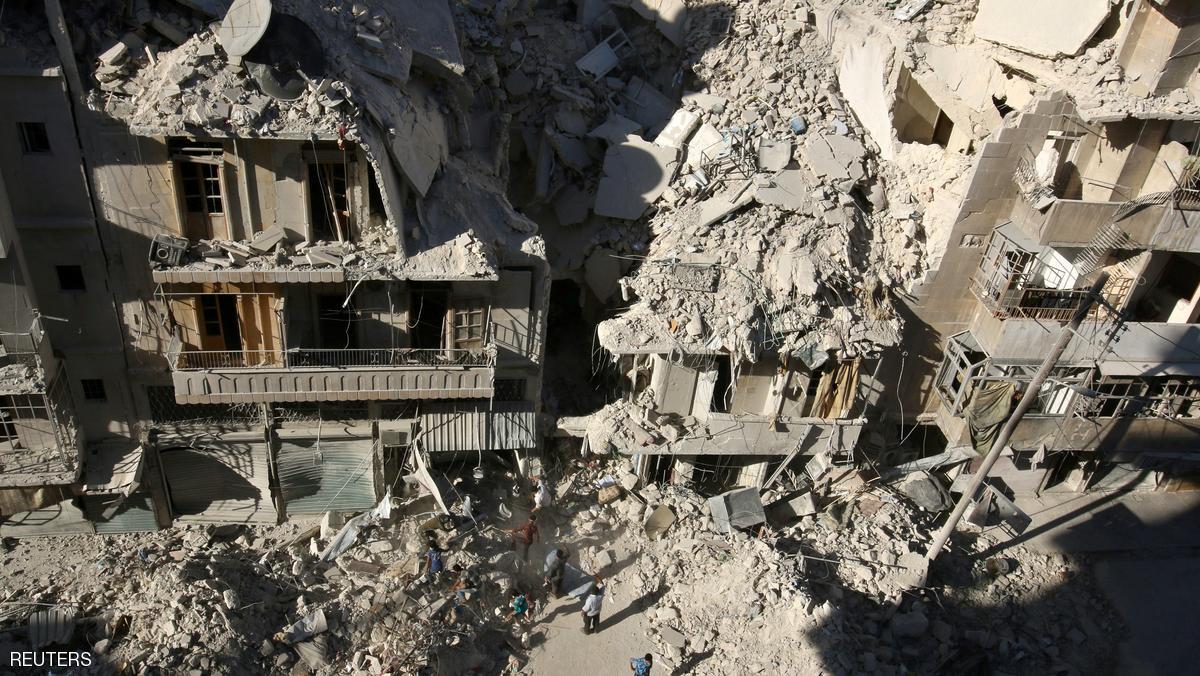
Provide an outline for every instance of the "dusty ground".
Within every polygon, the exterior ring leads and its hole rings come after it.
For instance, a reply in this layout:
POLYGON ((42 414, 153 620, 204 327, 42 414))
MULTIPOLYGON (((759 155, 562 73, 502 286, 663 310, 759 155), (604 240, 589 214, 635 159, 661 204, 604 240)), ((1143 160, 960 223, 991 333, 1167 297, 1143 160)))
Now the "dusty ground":
MULTIPOLYGON (((1008 573, 988 568, 1001 539, 994 533, 962 533, 934 572, 933 588, 904 590, 902 561, 928 542, 932 519, 877 485, 830 493, 822 513, 782 529, 729 535, 713 532, 703 498, 678 487, 638 487, 613 504, 597 505, 594 480, 607 475, 629 481, 628 465, 571 461, 554 469, 559 501, 541 514, 542 540, 531 552, 529 565, 518 567, 506 529, 521 523, 529 506, 523 495, 514 498, 506 477, 473 486, 468 476, 458 489, 471 493, 480 514, 511 514, 480 529, 465 521, 439 535, 450 550, 448 562, 478 570, 484 585, 458 622, 445 608, 446 586, 418 583, 413 566, 422 550, 428 498, 399 497, 394 518, 363 534, 354 546, 329 566, 315 556, 333 533, 307 538, 300 523, 266 528, 189 527, 133 536, 51 538, 10 541, 0 581, 0 649, 28 645, 27 617, 32 609, 55 606, 76 612, 71 647, 104 652, 110 665, 134 673, 338 673, 625 674, 631 656, 653 653, 658 674, 963 673, 981 670, 1016 674, 1109 673, 1128 629, 1094 582, 1089 559, 1013 546, 1002 550, 1008 573), (607 593, 600 634, 582 634, 578 598, 549 599, 541 588, 540 562, 551 545, 569 548, 571 564, 602 577, 607 593), (538 604, 533 624, 518 628, 496 614, 514 585, 528 591, 538 604), (328 620, 328 630, 296 644, 276 634, 319 608, 328 620), (678 519, 660 540, 648 540, 641 527, 646 515, 659 505, 669 507, 678 519), (511 671, 510 655, 522 670, 511 671)), ((1127 597, 1116 601, 1131 622, 1144 620, 1127 597)), ((1144 628, 1134 632, 1134 651, 1147 640, 1144 628)))

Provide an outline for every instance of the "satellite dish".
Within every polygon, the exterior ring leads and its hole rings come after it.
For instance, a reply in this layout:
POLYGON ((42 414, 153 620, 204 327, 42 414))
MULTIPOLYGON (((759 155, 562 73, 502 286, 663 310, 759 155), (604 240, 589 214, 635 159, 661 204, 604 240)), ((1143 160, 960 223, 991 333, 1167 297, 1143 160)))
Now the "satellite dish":
POLYGON ((218 29, 217 37, 219 42, 230 57, 240 57, 250 52, 266 32, 272 16, 271 0, 234 0, 218 29))
POLYGON ((281 100, 295 100, 304 95, 309 80, 319 79, 325 71, 325 59, 319 37, 303 20, 291 15, 278 12, 272 15, 269 28, 252 50, 245 54, 243 61, 249 74, 264 93, 281 100))

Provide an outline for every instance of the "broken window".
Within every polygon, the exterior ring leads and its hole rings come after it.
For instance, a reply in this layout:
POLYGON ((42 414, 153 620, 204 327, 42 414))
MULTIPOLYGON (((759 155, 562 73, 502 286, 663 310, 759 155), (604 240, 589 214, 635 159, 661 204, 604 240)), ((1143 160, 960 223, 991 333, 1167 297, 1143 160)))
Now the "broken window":
POLYGON ((344 162, 314 162, 308 164, 308 196, 313 240, 346 241, 350 238, 349 226, 351 212, 349 207, 348 192, 349 186, 347 166, 344 162))
POLYGON ((987 357, 969 331, 949 336, 942 363, 936 377, 936 384, 946 403, 956 414, 961 411, 969 397, 972 378, 982 373, 988 362, 987 357))
POLYGON ((460 301, 460 307, 456 308, 453 314, 453 348, 458 349, 478 349, 482 347, 484 342, 485 310, 483 300, 473 299, 460 301))
POLYGON ((46 127, 44 123, 36 122, 23 122, 18 124, 23 154, 47 154, 51 150, 46 127))
POLYGON ((178 187, 184 233, 190 239, 229 239, 226 224, 226 207, 223 186, 222 163, 223 149, 220 143, 205 143, 190 141, 178 141, 171 144, 171 158, 174 165, 178 187))

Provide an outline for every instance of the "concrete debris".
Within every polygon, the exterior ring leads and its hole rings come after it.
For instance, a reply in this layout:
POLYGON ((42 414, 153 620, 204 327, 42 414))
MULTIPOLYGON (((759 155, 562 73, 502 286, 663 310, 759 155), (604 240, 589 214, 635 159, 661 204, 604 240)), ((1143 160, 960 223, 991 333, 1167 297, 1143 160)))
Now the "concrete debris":
POLYGON ((634 220, 642 216, 645 211, 667 188, 676 168, 678 150, 643 141, 635 137, 630 137, 608 149, 604 163, 604 175, 600 182, 597 193, 595 211, 599 215, 628 220, 634 220))
POLYGON ((1108 0, 1073 0, 1069 2, 1043 3, 1032 0, 981 0, 972 28, 977 37, 1011 47, 1017 50, 1044 57, 1069 56, 1077 54, 1102 25, 1112 11, 1113 3, 1108 0))

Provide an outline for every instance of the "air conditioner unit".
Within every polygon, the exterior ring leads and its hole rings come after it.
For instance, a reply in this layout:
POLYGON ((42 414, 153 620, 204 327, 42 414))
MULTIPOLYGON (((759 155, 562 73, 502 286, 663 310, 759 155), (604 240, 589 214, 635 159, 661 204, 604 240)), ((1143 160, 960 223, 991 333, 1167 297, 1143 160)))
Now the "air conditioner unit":
POLYGON ((151 264, 170 266, 179 265, 190 243, 187 239, 165 234, 156 234, 153 239, 149 254, 149 260, 151 264))

